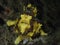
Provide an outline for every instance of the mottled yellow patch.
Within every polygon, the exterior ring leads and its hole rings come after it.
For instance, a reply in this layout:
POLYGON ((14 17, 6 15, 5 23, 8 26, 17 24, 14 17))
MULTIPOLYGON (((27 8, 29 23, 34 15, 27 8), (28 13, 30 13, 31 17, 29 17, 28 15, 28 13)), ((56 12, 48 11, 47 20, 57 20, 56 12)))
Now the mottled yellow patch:
POLYGON ((37 8, 35 7, 34 6, 33 12, 36 18, 37 11, 37 8))
POLYGON ((40 30, 40 34, 41 36, 48 35, 47 33, 46 33, 42 30, 40 30))
POLYGON ((20 42, 21 40, 22 42, 23 36, 21 35, 19 35, 14 42, 15 45, 18 45, 20 42))
POLYGON ((32 18, 33 17, 26 14, 21 14, 21 18, 20 22, 24 22, 28 24, 30 24, 30 21, 32 18))
POLYGON ((6 23, 8 26, 15 25, 17 22, 17 20, 11 21, 13 20, 8 20, 6 23))
POLYGON ((33 30, 33 32, 39 33, 39 31, 41 28, 42 24, 38 23, 37 22, 36 20, 33 25, 34 25, 33 30))
POLYGON ((19 29, 22 34, 26 32, 24 31, 28 31, 25 29, 29 29, 30 27, 30 21, 32 18, 33 17, 26 14, 21 14, 21 18, 18 24, 19 29))
POLYGON ((31 8, 31 9, 33 12, 35 17, 36 17, 37 11, 37 7, 33 6, 32 4, 28 4, 27 7, 27 8, 31 8))
POLYGON ((33 32, 29 32, 27 35, 31 37, 32 37, 34 33, 33 32))
POLYGON ((28 3, 27 7, 31 7, 33 5, 29 4, 28 3))
MULTIPOLYGON (((33 27, 32 26, 33 30, 30 32, 27 31, 31 28, 30 22, 33 17, 29 15, 24 13, 25 14, 22 14, 20 15, 21 19, 19 21, 18 19, 11 21, 13 20, 9 20, 5 23, 9 26, 15 25, 14 26, 16 33, 19 33, 20 30, 21 33, 16 39, 14 43, 17 45, 24 39, 26 38, 30 38, 31 41, 33 39, 31 38, 34 34, 39 33, 40 33, 41 36, 47 35, 48 34, 44 32, 41 27, 43 25, 41 24, 36 21, 35 21, 32 23, 33 27), (18 29, 16 28, 16 24, 18 27, 18 29), (27 33, 26 35, 22 35, 25 34, 26 31, 27 33), (19 32, 18 30, 19 28, 19 32), (19 23, 17 23, 17 22, 18 22, 19 23)), ((28 4, 27 7, 32 9, 32 12, 36 18, 37 11, 37 8, 32 6, 31 4, 28 4)), ((22 10, 26 10, 25 7, 26 9, 25 5, 23 8, 25 8, 22 10)))

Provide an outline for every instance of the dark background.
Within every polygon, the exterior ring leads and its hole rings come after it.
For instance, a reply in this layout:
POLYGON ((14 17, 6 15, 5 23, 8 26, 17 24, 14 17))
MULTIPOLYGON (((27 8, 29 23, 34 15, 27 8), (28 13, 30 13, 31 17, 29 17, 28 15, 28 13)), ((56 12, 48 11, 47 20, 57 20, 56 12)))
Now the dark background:
MULTIPOLYGON (((60 45, 60 15, 59 17, 60 9, 60 1, 58 0, 0 0, 0 45, 13 45, 13 42, 16 37, 16 35, 10 30, 7 29, 9 28, 5 25, 6 23, 5 22, 9 19, 15 20, 17 18, 15 17, 19 17, 17 15, 21 14, 19 13, 22 12, 22 7, 21 4, 20 6, 21 2, 25 4, 30 3, 31 3, 37 7, 38 9, 37 17, 43 25, 42 28, 44 31, 48 33, 47 40, 47 41, 46 45, 60 45), (12 39, 13 39, 13 40, 12 41, 12 39)), ((39 45, 39 42, 37 42, 36 45, 38 45, 39 45), (38 44, 37 44, 37 43, 38 43, 38 44)), ((45 45, 44 43, 43 45, 45 45)), ((35 45, 35 44, 34 43, 34 45, 35 45)))

